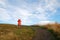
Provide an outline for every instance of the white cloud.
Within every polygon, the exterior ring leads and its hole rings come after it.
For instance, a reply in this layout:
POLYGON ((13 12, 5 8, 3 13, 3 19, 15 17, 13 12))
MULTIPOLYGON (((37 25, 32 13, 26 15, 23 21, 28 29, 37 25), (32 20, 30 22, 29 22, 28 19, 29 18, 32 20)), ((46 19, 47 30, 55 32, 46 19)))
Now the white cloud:
POLYGON ((5 5, 5 0, 0 0, 0 4, 5 5))
MULTIPOLYGON (((17 21, 17 19, 19 19, 20 18, 22 20, 22 24, 30 24, 31 22, 34 21, 34 20, 31 19, 28 19, 32 17, 32 18, 37 18, 38 20, 40 20, 40 23, 41 21, 45 21, 51 19, 49 18, 51 15, 54 15, 56 11, 56 7, 59 6, 57 5, 58 3, 57 0, 39 0, 37 2, 29 3, 27 1, 23 0, 20 1, 20 0, 14 0, 17 1, 17 3, 15 3, 16 5, 14 5, 14 2, 11 2, 11 3, 6 0, 0 0, 0 4, 3 5, 4 8, 0 8, 0 20, 12 20, 12 21, 17 21), (13 3, 12 5, 11 3, 13 3), (13 10, 12 12, 11 10, 13 10), (51 13, 49 13, 50 11, 51 13), (35 14, 34 11, 35 11, 35 14), (8 8, 10 8, 8 9, 8 8), (10 9, 12 9, 10 10, 10 9), (38 11, 36 12, 36 11, 38 11), (47 12, 47 11, 49 11, 47 12), (21 2, 21 3, 20 3, 21 2), (20 7, 21 6, 21 7, 20 7), (4 9, 5 8, 5 9, 4 9), (13 19, 13 20, 12 19, 13 19)), ((48 23, 49 21, 47 21, 48 23)), ((30 0, 31 1, 31 0, 30 0)))
POLYGON ((24 10, 24 9, 17 8, 15 12, 14 13, 14 14, 18 20, 20 18, 22 20, 22 24, 30 23, 28 22, 29 18, 30 14, 31 15, 28 10, 24 10))
POLYGON ((7 0, 0 0, 0 8, 1 6, 5 8, 7 7, 7 0))
POLYGON ((29 17, 29 16, 33 15, 31 14, 30 13, 28 10, 19 8, 17 7, 12 6, 13 10, 15 11, 11 12, 10 10, 9 15, 11 15, 11 18, 13 18, 12 22, 13 20, 16 21, 19 19, 23 20, 22 21, 22 24, 28 24, 30 20, 29 17), (13 8, 13 7, 14 7, 15 8, 13 8), (16 10, 14 10, 14 9, 15 9, 16 10))
POLYGON ((6 10, 2 8, 0 8, 0 20, 6 21, 10 19, 12 18, 8 15, 8 14, 6 10))
POLYGON ((50 24, 54 24, 56 22, 52 21, 41 21, 36 25, 43 25, 50 24))

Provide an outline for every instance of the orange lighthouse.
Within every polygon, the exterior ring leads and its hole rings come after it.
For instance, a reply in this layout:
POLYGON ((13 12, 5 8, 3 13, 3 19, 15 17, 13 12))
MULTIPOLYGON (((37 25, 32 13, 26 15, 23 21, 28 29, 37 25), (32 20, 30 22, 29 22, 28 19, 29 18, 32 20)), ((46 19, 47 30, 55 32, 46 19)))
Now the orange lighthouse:
POLYGON ((18 19, 18 26, 21 26, 21 21, 22 20, 18 19))

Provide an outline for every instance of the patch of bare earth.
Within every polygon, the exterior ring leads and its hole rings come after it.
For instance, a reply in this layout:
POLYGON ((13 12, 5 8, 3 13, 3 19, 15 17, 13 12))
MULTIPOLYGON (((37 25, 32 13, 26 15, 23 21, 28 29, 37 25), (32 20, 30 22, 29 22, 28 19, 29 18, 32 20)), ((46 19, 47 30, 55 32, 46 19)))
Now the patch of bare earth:
POLYGON ((36 34, 33 38, 32 40, 55 40, 54 36, 48 31, 44 29, 38 29, 36 32, 36 34))

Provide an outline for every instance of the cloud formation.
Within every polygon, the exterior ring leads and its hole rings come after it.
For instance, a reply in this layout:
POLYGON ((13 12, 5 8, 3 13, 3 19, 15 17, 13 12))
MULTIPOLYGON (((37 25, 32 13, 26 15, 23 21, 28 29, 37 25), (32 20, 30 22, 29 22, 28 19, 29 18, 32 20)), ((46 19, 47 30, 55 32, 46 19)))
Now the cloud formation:
POLYGON ((56 13, 57 9, 59 6, 58 4, 60 4, 57 0, 0 0, 0 21, 4 21, 10 23, 16 24, 17 23, 17 19, 21 18, 20 19, 22 20, 22 24, 23 24, 26 25, 24 24, 28 25, 37 23, 43 21, 50 21, 51 18, 50 17, 56 13))
POLYGON ((56 22, 52 21, 41 21, 36 25, 43 25, 50 24, 54 24, 56 22))

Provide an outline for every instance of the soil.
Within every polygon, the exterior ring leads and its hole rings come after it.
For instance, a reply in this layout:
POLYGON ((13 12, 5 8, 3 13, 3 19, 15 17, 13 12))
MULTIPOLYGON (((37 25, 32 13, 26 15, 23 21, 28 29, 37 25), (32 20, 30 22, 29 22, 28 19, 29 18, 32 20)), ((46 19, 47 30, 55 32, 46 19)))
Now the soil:
POLYGON ((32 40, 56 40, 54 36, 47 30, 43 29, 37 29, 35 34, 36 34, 33 38, 32 40))

